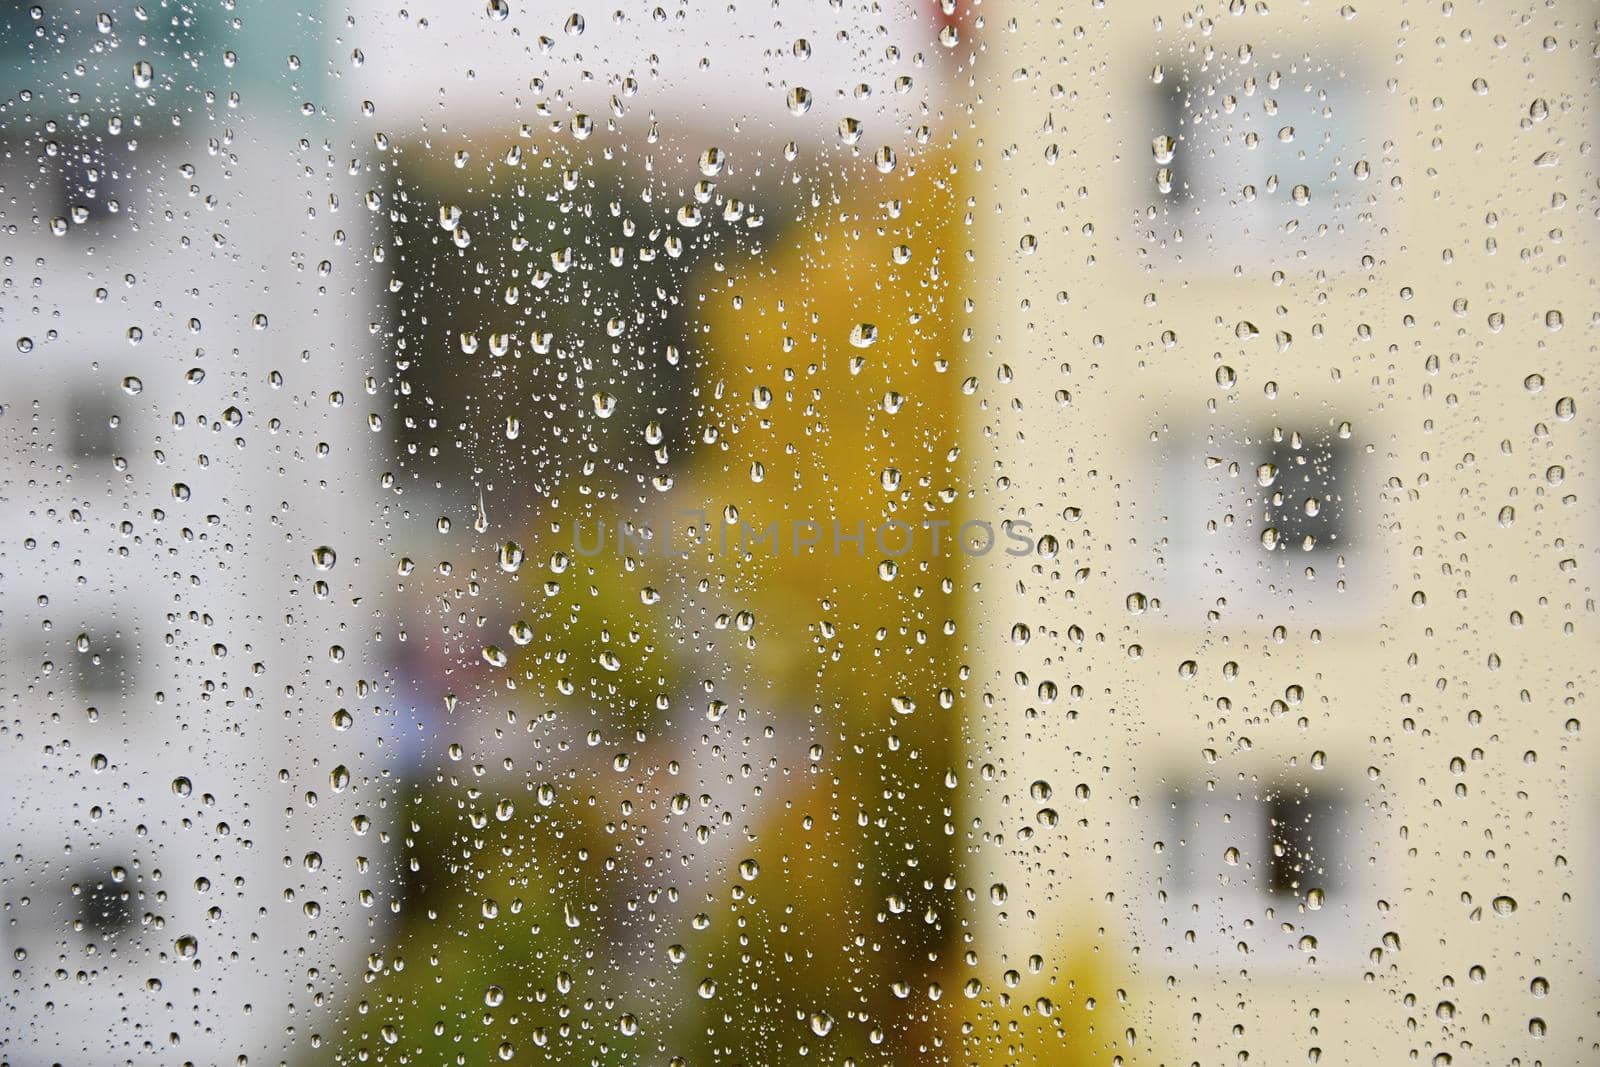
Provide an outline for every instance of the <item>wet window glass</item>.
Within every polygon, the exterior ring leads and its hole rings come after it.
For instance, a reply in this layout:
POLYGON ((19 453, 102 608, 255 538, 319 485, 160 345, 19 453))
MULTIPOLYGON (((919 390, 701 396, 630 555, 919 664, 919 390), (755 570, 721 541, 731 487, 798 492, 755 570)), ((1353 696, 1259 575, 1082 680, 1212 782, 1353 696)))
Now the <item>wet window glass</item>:
POLYGON ((0 10, 0 936, 0 1065, 880 1065, 1579 1064, 1598 1062, 1600 817, 1589 708, 1596 686, 1595 380, 1600 14, 1589 2, 922 0, 548 6, 521 1, 41 0, 0 10))

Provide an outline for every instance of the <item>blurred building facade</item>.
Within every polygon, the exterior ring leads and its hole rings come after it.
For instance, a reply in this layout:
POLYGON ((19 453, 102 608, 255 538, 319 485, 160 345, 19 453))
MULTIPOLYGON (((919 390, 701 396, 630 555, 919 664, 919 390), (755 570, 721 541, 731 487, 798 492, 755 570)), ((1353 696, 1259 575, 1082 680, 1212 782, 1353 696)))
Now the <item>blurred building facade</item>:
POLYGON ((976 610, 986 648, 1011 650, 987 675, 995 708, 975 715, 980 753, 1002 786, 981 806, 983 851, 1004 894, 985 921, 1024 978, 1012 1001, 985 1016, 993 1062, 1045 1062, 1069 1043, 1129 1062, 1588 1062, 1595 1054, 1592 1007, 1595 925, 1582 888, 1593 878, 1594 760, 1581 743, 1584 695, 1594 684, 1593 505, 1578 488, 1594 442, 1567 406, 1592 380, 1593 170, 1595 23, 1588 7, 1241 5, 1091 5, 1070 12, 1014 7, 1015 34, 989 34, 987 61, 1005 131, 991 129, 979 209, 980 261, 1006 265, 981 307, 983 395, 994 470, 984 505, 1060 539, 1053 559, 996 562, 976 610), (1106 966, 1099 1002, 1124 1006, 1116 1024, 1072 1035, 1029 1009, 1036 993, 1061 998, 1086 939, 1106 966))
POLYGON ((310 1045, 347 979, 360 972, 390 900, 361 887, 379 884, 388 846, 355 832, 382 759, 367 615, 378 573, 353 537, 377 460, 374 435, 343 408, 363 391, 372 291, 340 254, 313 255, 366 232, 342 173, 312 177, 282 154, 302 127, 301 106, 328 88, 297 18, 109 2, 79 11, 14 4, 5 14, 3 156, 6 355, 0 368, 0 494, 9 526, 0 554, 1 800, 8 815, 0 871, 0 943, 7 966, 0 998, 0 1061, 12 1065, 285 1061, 310 1045))

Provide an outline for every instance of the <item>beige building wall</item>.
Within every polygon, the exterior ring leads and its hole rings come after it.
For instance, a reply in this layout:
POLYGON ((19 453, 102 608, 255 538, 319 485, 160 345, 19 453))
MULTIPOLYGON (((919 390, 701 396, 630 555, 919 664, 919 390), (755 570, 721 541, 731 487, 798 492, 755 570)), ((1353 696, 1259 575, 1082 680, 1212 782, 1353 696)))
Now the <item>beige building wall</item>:
POLYGON ((1147 1063, 1588 1063, 1596 1058, 1596 795, 1587 708, 1595 683, 1593 439, 1595 8, 1584 4, 1250 4, 986 5, 987 96, 974 207, 977 289, 972 426, 980 510, 1058 539, 1055 559, 988 557, 973 622, 991 664, 968 720, 988 785, 970 839, 977 877, 1003 887, 977 906, 988 954, 973 1061, 1062 1063, 1086 1049, 1147 1063), (1095 1013, 1038 1013, 1038 995, 1060 1004, 1096 997, 1095 1013))

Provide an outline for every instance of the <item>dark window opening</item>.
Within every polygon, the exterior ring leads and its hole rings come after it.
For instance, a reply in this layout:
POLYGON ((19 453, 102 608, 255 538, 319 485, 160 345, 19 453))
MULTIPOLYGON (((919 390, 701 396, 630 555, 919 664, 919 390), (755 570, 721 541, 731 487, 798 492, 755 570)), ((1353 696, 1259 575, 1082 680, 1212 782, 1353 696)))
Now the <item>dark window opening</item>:
POLYGON ((78 916, 84 927, 102 937, 108 937, 130 927, 135 920, 130 891, 108 870, 86 878, 77 885, 78 916))
POLYGON ((1342 830, 1340 812, 1336 805, 1313 794, 1297 792, 1272 796, 1265 803, 1266 829, 1268 841, 1266 887, 1274 895, 1302 896, 1312 888, 1326 891, 1339 885, 1343 863, 1339 846, 1342 830))
POLYGON ((117 640, 105 641, 93 641, 88 651, 76 654, 77 682, 79 690, 85 693, 114 693, 123 691, 129 682, 129 673, 132 661, 124 644, 117 640))
POLYGON ((1261 442, 1255 454, 1255 480, 1264 526, 1276 530, 1276 544, 1286 549, 1314 548, 1333 551, 1355 542, 1355 524, 1351 522, 1348 506, 1353 480, 1354 454, 1349 442, 1331 433, 1317 436, 1299 435, 1274 430, 1261 442))
POLYGON ((98 396, 76 395, 73 399, 71 410, 74 416, 71 447, 74 456, 84 459, 91 459, 108 456, 113 453, 116 436, 113 420, 115 415, 110 405, 98 396))
POLYGON ((1156 169, 1153 178, 1158 194, 1170 203, 1186 203, 1195 197, 1193 182, 1197 175, 1189 154, 1195 148, 1196 139, 1190 126, 1193 109, 1191 103, 1192 90, 1188 79, 1179 72, 1168 72, 1163 81, 1155 86, 1154 113, 1154 128, 1151 132, 1152 151, 1156 153, 1156 169), (1171 153, 1171 159, 1163 162, 1166 153, 1171 153))

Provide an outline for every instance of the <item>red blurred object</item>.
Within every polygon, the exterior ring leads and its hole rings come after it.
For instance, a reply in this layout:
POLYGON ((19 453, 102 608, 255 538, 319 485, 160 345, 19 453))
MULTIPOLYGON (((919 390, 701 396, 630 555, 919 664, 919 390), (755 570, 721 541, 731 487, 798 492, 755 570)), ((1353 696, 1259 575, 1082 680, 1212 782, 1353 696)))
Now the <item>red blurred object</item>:
POLYGON ((947 14, 944 3, 940 0, 917 0, 929 14, 936 33, 948 26, 956 26, 965 30, 972 22, 974 18, 973 9, 977 6, 974 0, 955 0, 951 9, 947 14))

